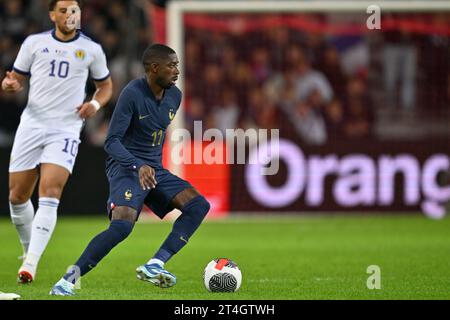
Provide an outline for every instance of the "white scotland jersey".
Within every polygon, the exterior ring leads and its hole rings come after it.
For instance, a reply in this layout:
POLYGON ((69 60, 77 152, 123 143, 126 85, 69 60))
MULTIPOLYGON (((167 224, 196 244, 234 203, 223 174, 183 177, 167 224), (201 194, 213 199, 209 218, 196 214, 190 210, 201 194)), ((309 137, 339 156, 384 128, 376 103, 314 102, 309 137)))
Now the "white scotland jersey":
POLYGON ((14 65, 14 71, 20 74, 30 76, 30 87, 27 106, 22 114, 20 124, 17 130, 11 155, 9 172, 17 172, 33 169, 42 163, 52 163, 64 167, 71 173, 77 156, 79 137, 83 122, 76 110, 85 100, 85 87, 89 73, 94 80, 101 81, 109 78, 109 71, 107 67, 106 58, 101 46, 79 32, 73 39, 65 42, 57 39, 54 30, 43 33, 29 36, 22 45, 14 65))
POLYGON ((84 35, 79 31, 73 39, 65 42, 56 38, 55 30, 42 33, 31 35, 24 41, 14 64, 14 71, 21 74, 30 76, 30 88, 27 106, 22 114, 21 121, 21 126, 32 127, 63 128, 67 131, 80 132, 83 121, 76 112, 76 108, 82 104, 85 98, 85 87, 89 72, 94 80, 101 81, 109 78, 109 71, 107 67, 106 58, 101 46, 84 35))

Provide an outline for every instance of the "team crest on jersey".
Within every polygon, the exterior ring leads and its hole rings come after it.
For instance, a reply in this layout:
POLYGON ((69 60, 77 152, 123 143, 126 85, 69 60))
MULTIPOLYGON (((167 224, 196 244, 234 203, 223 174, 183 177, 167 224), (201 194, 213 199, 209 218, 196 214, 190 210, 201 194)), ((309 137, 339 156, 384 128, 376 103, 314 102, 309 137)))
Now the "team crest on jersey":
POLYGON ((171 122, 174 118, 175 116, 175 112, 174 114, 172 107, 169 111, 169 118, 171 122))
POLYGON ((126 200, 128 201, 131 200, 132 196, 132 193, 130 189, 129 189, 124 193, 125 199, 126 200))
POLYGON ((79 49, 75 51, 75 57, 78 59, 82 60, 84 59, 86 54, 84 50, 80 49, 79 49))

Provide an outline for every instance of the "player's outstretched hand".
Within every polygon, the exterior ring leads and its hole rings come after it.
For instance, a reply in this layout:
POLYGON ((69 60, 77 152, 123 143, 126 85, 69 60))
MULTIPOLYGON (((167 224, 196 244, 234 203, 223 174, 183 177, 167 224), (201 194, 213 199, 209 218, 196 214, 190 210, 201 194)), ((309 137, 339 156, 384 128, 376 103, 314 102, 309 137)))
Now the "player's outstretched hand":
POLYGON ((22 90, 23 90, 23 88, 21 84, 13 75, 10 71, 7 71, 6 76, 3 80, 1 86, 4 91, 11 92, 18 92, 22 90))
POLYGON ((153 168, 147 165, 143 165, 139 170, 139 178, 141 186, 144 190, 149 190, 156 187, 157 181, 156 183, 155 171, 153 168))
POLYGON ((95 106, 88 102, 87 102, 82 105, 78 107, 77 106, 77 111, 82 119, 86 119, 94 116, 96 113, 97 112, 95 106))

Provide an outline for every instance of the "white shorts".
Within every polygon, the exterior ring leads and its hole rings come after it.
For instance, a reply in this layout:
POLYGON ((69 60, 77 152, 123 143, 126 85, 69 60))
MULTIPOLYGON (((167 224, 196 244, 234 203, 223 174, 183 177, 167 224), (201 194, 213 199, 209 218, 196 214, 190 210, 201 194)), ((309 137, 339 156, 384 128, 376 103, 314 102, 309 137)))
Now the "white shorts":
POLYGON ((69 132, 51 128, 31 128, 19 125, 15 137, 10 159, 9 172, 18 172, 33 169, 42 163, 52 163, 64 167, 71 173, 75 162, 78 150, 78 146, 80 142, 79 133, 69 132))

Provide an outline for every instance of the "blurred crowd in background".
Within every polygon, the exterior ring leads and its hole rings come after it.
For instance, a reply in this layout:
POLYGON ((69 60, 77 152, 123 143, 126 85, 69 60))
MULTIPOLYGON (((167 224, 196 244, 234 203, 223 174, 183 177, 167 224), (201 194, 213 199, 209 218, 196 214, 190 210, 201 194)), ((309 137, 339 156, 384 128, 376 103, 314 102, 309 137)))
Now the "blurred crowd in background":
MULTIPOLYGON (((281 136, 294 137, 307 144, 320 145, 341 140, 401 139, 440 137, 448 137, 450 89, 450 48, 448 34, 412 33, 406 31, 372 32, 361 35, 336 36, 307 32, 287 26, 281 26, 246 32, 225 32, 204 27, 186 25, 183 63, 185 76, 184 89, 185 125, 192 130, 194 120, 203 120, 203 129, 217 128, 223 131, 236 128, 279 128, 281 136)), ((98 0, 85 2, 82 13, 82 31, 103 46, 114 83, 114 97, 95 119, 89 121, 84 131, 84 142, 102 146, 111 114, 120 91, 129 80, 143 74, 140 62, 141 55, 147 45, 152 42, 152 22, 148 20, 149 1, 98 0), (130 28, 130 10, 134 10, 132 32, 130 28)), ((48 16, 48 0, 0 0, 0 77, 11 68, 21 44, 27 35, 53 28, 48 16)), ((0 145, 11 145, 27 96, 25 91, 18 96, 0 92, 0 145)), ((423 21, 449 25, 450 15, 446 13, 424 15, 423 21)), ((318 21, 333 21, 334 16, 317 15, 318 21)), ((88 94, 94 92, 91 81, 87 88, 88 94)))
MULTIPOLYGON (((312 145, 322 145, 329 142, 361 140, 449 138, 450 103, 450 49, 449 34, 415 33, 393 29, 381 32, 367 32, 361 35, 332 35, 321 32, 306 32, 290 26, 265 26, 261 21, 248 23, 262 26, 259 30, 247 32, 232 27, 225 33, 227 19, 236 24, 243 16, 226 17, 214 16, 215 20, 223 19, 217 26, 205 16, 197 15, 187 20, 191 26, 186 28, 185 40, 186 88, 187 97, 186 106, 189 122, 206 118, 207 128, 217 127, 223 131, 227 128, 279 128, 283 137, 297 137, 304 143, 312 145), (195 19, 208 26, 204 28, 195 19)), ((422 23, 449 28, 450 14, 429 14, 413 17, 422 23)), ((342 14, 317 15, 311 14, 307 17, 319 25, 327 26, 323 21, 346 21, 342 14)), ((405 20, 405 15, 398 14, 390 19, 405 20)), ((348 17, 348 22, 355 21, 354 17, 348 17)), ((303 15, 297 19, 306 19, 303 15)))

